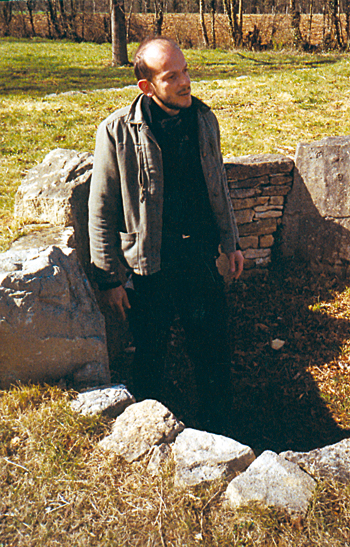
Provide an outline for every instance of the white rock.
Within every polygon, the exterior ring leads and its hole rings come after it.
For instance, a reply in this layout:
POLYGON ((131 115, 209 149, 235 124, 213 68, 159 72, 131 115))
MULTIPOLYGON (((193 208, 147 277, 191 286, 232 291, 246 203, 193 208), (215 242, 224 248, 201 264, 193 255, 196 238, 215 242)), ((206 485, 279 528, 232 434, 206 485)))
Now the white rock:
POLYGON ((123 456, 126 461, 132 462, 144 455, 154 446, 159 444, 172 442, 176 437, 185 427, 166 407, 159 402, 154 400, 145 400, 139 403, 136 403, 130 406, 115 420, 111 434, 102 440, 99 444, 101 448, 115 452, 119 455, 123 456))
POLYGON ((171 445, 163 443, 153 447, 150 452, 150 458, 149 462, 147 466, 147 471, 152 475, 156 475, 160 472, 161 468, 169 459, 171 457, 172 451, 171 445))
POLYGON ((345 484, 350 483, 350 439, 344 439, 338 443, 308 452, 297 452, 289 451, 283 452, 279 455, 299 465, 309 473, 319 479, 333 479, 345 484))
POLYGON ((264 451, 250 466, 246 471, 232 480, 229 485, 225 495, 226 503, 233 508, 250 504, 252 502, 257 502, 267 506, 274 506, 285 510, 291 513, 305 514, 317 483, 311 477, 301 470, 299 466, 290 462, 273 452, 269 451, 264 451))
POLYGON ((256 458, 251 448, 227 437, 189 428, 186 428, 176 439, 172 449, 176 466, 175 483, 178 486, 193 485, 212 480, 242 471, 256 458))
POLYGON ((0 387, 5 389, 15 382, 42 382, 61 379, 67 375, 72 375, 77 388, 110 383, 105 326, 104 320, 88 281, 80 264, 75 250, 64 246, 51 245, 46 248, 26 249, 14 249, 0 255, 0 387))
POLYGON ((119 416, 125 409, 128 406, 135 403, 135 398, 132 396, 124 385, 120 384, 121 385, 109 386, 104 386, 87 390, 79 394, 75 400, 71 402, 71 407, 74 411, 84 415, 93 415, 101 413, 113 417, 119 416))
POLYGON ((285 341, 278 339, 274 339, 271 343, 272 350, 273 349, 277 351, 281 349, 285 344, 285 341))

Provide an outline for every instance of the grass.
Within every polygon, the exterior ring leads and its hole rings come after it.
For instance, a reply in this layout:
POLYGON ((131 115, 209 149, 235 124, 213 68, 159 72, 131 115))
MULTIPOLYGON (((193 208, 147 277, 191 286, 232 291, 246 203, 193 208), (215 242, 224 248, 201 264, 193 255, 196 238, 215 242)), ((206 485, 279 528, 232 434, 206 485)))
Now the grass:
MULTIPOLYGON (((264 546, 343 547, 350 544, 350 487, 321 481, 305 519, 295 519, 273 509, 253 507, 231 512, 221 506, 225 482, 216 482, 208 486, 177 491, 173 485, 173 463, 168 464, 156 479, 147 474, 145 460, 132 465, 99 452, 97 442, 110 429, 109 419, 74 416, 68 403, 75 393, 55 387, 28 386, 0 392, 0 547, 103 546, 264 546)), ((299 264, 272 272, 268 283, 237 283, 230 296, 235 312, 234 370, 236 391, 234 437, 257 450, 309 449, 336 441, 350 431, 350 337, 349 326, 350 290, 333 277, 310 276, 299 264), (287 341, 281 352, 272 352, 269 342, 276 337, 287 341)), ((113 110, 130 102, 137 93, 131 68, 111 68, 110 46, 39 40, 0 39, 0 150, 0 249, 6 249, 10 242, 28 229, 25 222, 14 219, 14 196, 24 174, 51 150, 58 147, 93 151, 97 124, 113 110), (66 91, 86 91, 65 96, 66 91)), ((297 144, 350 132, 349 60, 347 55, 300 55, 287 51, 268 53, 198 50, 185 52, 192 76, 194 93, 211 105, 221 124, 223 154, 237 156, 256 153, 280 153, 293 155, 297 144)), ((130 45, 130 56, 136 45, 130 45)))
MULTIPOLYGON (((15 220, 13 213, 15 193, 25 173, 51 150, 58 147, 71 148, 80 151, 93 150, 96 129, 101 120, 115 109, 128 103, 137 95, 137 89, 128 87, 135 82, 131 67, 117 68, 111 66, 109 44, 79 44, 41 40, 18 40, 9 38, 0 40, 0 140, 1 152, 0 175, 0 249, 5 249, 12 240, 25 230, 23 223, 15 220), (67 95, 61 93, 84 90, 97 92, 67 95), (122 88, 116 91, 106 91, 105 88, 122 88)), ((186 50, 186 55, 192 76, 194 93, 208 103, 217 115, 222 130, 222 147, 224 155, 233 156, 256 153, 274 153, 293 154, 298 143, 319 139, 325 136, 350 133, 350 119, 348 112, 350 103, 348 83, 350 67, 347 55, 298 55, 287 52, 261 53, 247 53, 235 51, 222 51, 186 50)), ((134 43, 128 52, 131 59, 135 47, 134 43)))
POLYGON ((108 428, 108 419, 76 416, 70 409, 69 400, 74 394, 51 387, 33 386, 13 389, 2 393, 0 400, 1 419, 0 426, 1 450, 0 484, 2 494, 0 502, 0 544, 4 547, 44 547, 72 545, 76 547, 182 546, 259 547, 267 546, 292 547, 328 546, 343 547, 350 541, 349 517, 350 513, 349 487, 324 482, 319 484, 305 519, 289 516, 281 511, 254 506, 234 511, 223 506, 223 494, 227 485, 226 481, 216 481, 208 485, 179 490, 173 487, 173 462, 163 467, 162 472, 155 478, 146 473, 146 461, 128 465, 116 456, 103 454, 96 445, 108 428))

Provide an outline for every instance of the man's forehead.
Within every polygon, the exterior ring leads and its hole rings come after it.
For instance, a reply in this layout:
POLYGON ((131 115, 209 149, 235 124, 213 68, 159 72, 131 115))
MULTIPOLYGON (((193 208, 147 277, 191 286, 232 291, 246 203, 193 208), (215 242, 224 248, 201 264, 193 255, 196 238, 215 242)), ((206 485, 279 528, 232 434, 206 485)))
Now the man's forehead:
POLYGON ((144 53, 144 57, 146 64, 155 72, 159 72, 175 70, 179 61, 184 64, 186 64, 183 54, 180 49, 167 42, 154 42, 149 45, 144 53))

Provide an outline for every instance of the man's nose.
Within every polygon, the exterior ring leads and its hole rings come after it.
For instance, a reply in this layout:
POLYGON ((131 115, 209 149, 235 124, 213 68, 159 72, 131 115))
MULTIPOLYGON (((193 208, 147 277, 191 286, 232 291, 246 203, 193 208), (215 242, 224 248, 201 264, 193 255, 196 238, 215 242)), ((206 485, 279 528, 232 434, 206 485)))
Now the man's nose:
POLYGON ((180 80, 180 84, 186 86, 188 86, 190 83, 190 77, 188 73, 186 72, 184 73, 182 73, 180 80))

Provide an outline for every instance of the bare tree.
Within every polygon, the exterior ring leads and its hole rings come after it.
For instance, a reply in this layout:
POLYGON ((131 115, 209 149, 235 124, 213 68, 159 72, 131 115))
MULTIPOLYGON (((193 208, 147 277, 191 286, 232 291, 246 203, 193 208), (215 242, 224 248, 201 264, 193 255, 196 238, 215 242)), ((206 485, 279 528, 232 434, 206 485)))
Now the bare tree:
POLYGON ((164 15, 163 11, 164 9, 163 0, 155 0, 155 15, 154 28, 154 32, 155 36, 161 36, 162 32, 163 17, 164 15))
POLYGON ((228 18, 231 35, 234 46, 238 46, 241 40, 242 34, 242 30, 239 26, 237 19, 237 6, 235 0, 224 0, 224 8, 228 18))
POLYGON ((346 0, 344 1, 344 5, 346 20, 346 44, 347 48, 349 48, 350 42, 350 0, 346 0))
POLYGON ((332 29, 332 33, 335 37, 336 43, 339 49, 343 47, 343 40, 342 35, 339 14, 338 16, 339 8, 339 0, 329 0, 328 6, 331 18, 332 29))
POLYGON ((211 14, 211 22, 212 42, 212 48, 215 49, 216 49, 216 36, 215 25, 216 5, 216 0, 211 0, 210 6, 211 14))
POLYGON ((9 36, 10 34, 10 25, 12 18, 12 2, 5 2, 2 7, 2 11, 1 13, 4 24, 5 29, 4 36, 9 36))
POLYGON ((206 48, 209 48, 209 40, 204 17, 204 10, 205 6, 204 4, 204 0, 199 0, 199 4, 200 18, 202 34, 204 44, 206 48))
POLYGON ((300 11, 296 9, 296 4, 295 0, 290 0, 290 10, 291 22, 293 37, 293 46, 299 49, 301 48, 303 44, 303 40, 300 29, 300 11))
POLYGON ((111 0, 111 27, 112 49, 112 66, 119 66, 128 64, 127 46, 126 37, 126 26, 124 6, 124 0, 111 0))
POLYGON ((27 0, 26 3, 29 15, 29 18, 32 30, 32 34, 35 38, 36 35, 36 31, 35 29, 33 13, 35 8, 36 0, 27 0))

